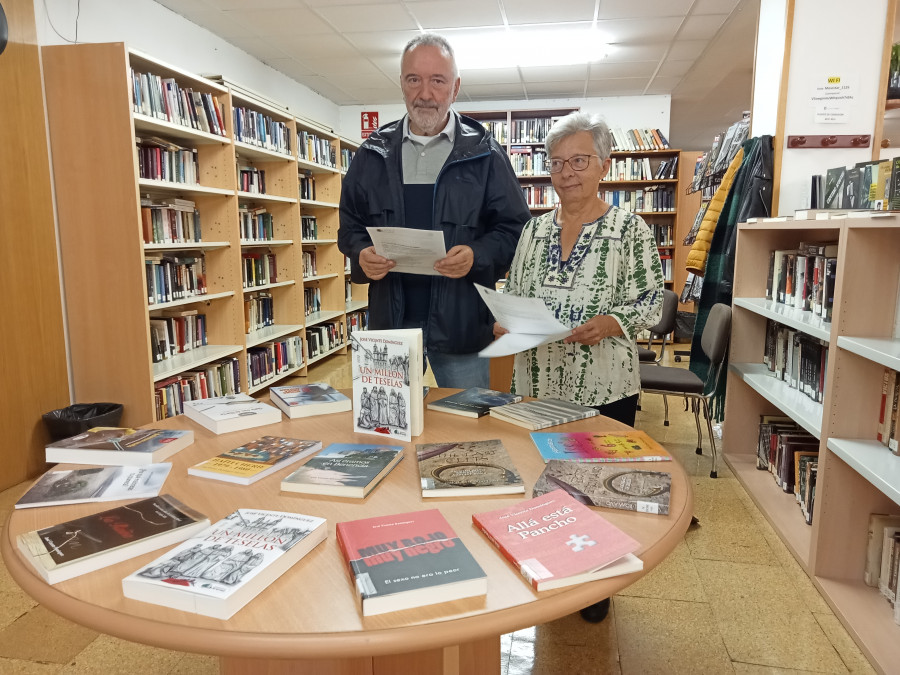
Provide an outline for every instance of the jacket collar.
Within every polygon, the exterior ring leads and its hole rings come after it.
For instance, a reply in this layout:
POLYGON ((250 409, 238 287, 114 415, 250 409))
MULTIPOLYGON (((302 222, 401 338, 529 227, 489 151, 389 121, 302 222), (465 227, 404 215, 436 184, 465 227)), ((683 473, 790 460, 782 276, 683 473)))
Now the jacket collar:
MULTIPOLYGON (((450 113, 455 116, 456 130, 454 146, 447 161, 456 161, 491 152, 490 134, 480 123, 451 109, 450 113)), ((400 152, 405 117, 383 126, 371 134, 360 149, 368 149, 376 152, 386 159, 400 152)))

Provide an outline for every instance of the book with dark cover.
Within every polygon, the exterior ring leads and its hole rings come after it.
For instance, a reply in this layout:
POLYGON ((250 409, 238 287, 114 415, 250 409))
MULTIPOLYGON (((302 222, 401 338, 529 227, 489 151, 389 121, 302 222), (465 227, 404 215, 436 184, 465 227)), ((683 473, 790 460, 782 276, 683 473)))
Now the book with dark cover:
POLYGON ((246 394, 233 394, 226 396, 189 401, 185 401, 183 405, 185 416, 217 434, 246 429, 281 422, 281 412, 278 408, 257 400, 246 394))
POLYGON ((267 436, 263 436, 188 468, 190 475, 247 485, 251 484, 322 449, 322 441, 267 436))
POLYGON ((537 480, 532 490, 532 498, 560 489, 586 505, 664 515, 668 514, 671 490, 671 476, 668 472, 650 471, 627 468, 606 464, 590 464, 560 460, 549 460, 544 470, 537 480))
POLYGON ((592 417, 598 414, 596 409, 578 404, 551 398, 543 398, 534 400, 518 402, 492 408, 489 413, 491 417, 526 428, 536 430, 592 417))
POLYGON ((47 471, 16 503, 14 508, 25 508, 74 504, 78 503, 150 498, 158 495, 172 467, 171 463, 161 463, 138 466, 116 466, 56 471, 47 471))
POLYGON ((826 258, 824 267, 823 294, 823 304, 822 317, 824 322, 831 322, 833 310, 837 265, 837 258, 826 258))
POLYGON ((440 497, 524 493, 525 489, 522 479, 502 443, 499 439, 475 441, 421 444, 417 445, 417 457, 423 497, 440 497))
POLYGON ((337 523, 337 539, 351 578, 363 616, 368 616, 487 594, 487 579, 485 573, 438 509, 432 509, 337 523))
POLYGON ((362 498, 375 488, 403 457, 403 446, 343 443, 334 443, 312 458, 296 471, 282 480, 281 489, 285 491, 362 498))
POLYGON ((472 514, 473 522, 513 565, 517 567, 525 579, 538 591, 639 571, 643 568, 643 562, 633 554, 640 548, 640 543, 563 490, 559 489, 511 506, 487 512, 472 514))
POLYGON ((501 405, 522 401, 522 396, 478 387, 473 387, 428 403, 426 408, 433 410, 477 418, 488 414, 491 408, 501 405))
POLYGON ((77 463, 121 466, 126 465, 132 466, 159 463, 194 442, 194 432, 189 430, 139 429, 108 427, 97 427, 68 438, 50 443, 45 449, 46 462, 57 463, 77 463))
POLYGON ((352 410, 352 400, 326 383, 311 383, 306 385, 269 387, 270 401, 279 408, 290 418, 298 418, 323 414, 327 414, 352 410))
POLYGON ((327 532, 326 520, 319 517, 269 510, 239 509, 123 579, 122 586, 125 597, 220 619, 228 619, 325 539, 327 532))
POLYGON ((128 504, 49 527, 22 534, 17 537, 18 549, 48 583, 53 584, 126 560, 156 549, 178 542, 209 526, 209 520, 170 495, 163 495, 128 504))
POLYGON ((663 447, 643 431, 631 430, 627 431, 567 432, 536 432, 531 434, 531 438, 545 462, 554 459, 583 462, 671 461, 671 456, 663 447))
POLYGON ((825 200, 824 207, 827 209, 839 209, 847 206, 843 203, 844 187, 846 167, 836 167, 827 169, 825 176, 825 200))

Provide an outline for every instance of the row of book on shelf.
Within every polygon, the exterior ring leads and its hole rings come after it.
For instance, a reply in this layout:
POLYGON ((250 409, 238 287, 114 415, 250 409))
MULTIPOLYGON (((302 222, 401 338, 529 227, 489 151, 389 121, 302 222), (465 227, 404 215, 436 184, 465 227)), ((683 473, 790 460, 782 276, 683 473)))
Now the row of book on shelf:
POLYGON ((156 253, 144 253, 145 275, 149 305, 160 304, 207 294, 205 257, 201 255, 167 255, 156 253))
POLYGON ((804 311, 808 311, 830 323, 833 309, 836 273, 837 269, 837 243, 801 242, 796 249, 778 249, 770 252, 766 292, 767 299, 804 311))
POLYGON ((900 158, 889 159, 860 162, 852 166, 835 167, 827 169, 824 175, 813 175, 811 179, 810 209, 851 209, 874 210, 900 210, 900 158))
POLYGON ((145 138, 136 137, 138 165, 138 172, 141 179, 153 180, 195 185, 199 183, 199 163, 197 149, 184 147, 162 138, 154 137, 145 138))
POLYGON ((893 609, 893 620, 900 625, 900 605, 898 591, 900 576, 900 515, 875 513, 869 515, 865 568, 863 580, 866 585, 877 589, 893 609))
POLYGON ((812 525, 818 464, 819 442, 817 438, 800 427, 790 417, 778 415, 763 415, 760 417, 757 460, 757 469, 770 471, 777 485, 785 492, 794 495, 806 523, 812 525))
POLYGON ((821 403, 824 399, 824 387, 829 351, 827 342, 772 320, 768 318, 766 328, 763 362, 771 374, 816 402, 821 403))
POLYGON ((651 165, 649 156, 640 158, 627 157, 619 159, 613 158, 609 171, 603 180, 608 181, 651 180, 669 180, 677 178, 677 156, 663 160, 659 163, 654 171, 651 165))
POLYGON ((673 212, 676 206, 675 194, 673 188, 657 185, 653 185, 633 190, 607 190, 601 189, 598 193, 601 199, 614 206, 618 206, 633 212, 673 212))
MULTIPOLYGON (((20 535, 19 549, 49 583, 55 583, 176 543, 177 547, 123 579, 124 596, 219 618, 230 617, 327 536, 324 518, 302 514, 242 509, 216 524, 169 495, 159 495, 172 466, 163 462, 194 442, 192 430, 98 428, 47 446, 47 461, 97 464, 108 468, 48 472, 22 497, 16 508, 140 497, 129 505, 20 535), (276 533, 280 546, 258 546, 247 541, 269 541, 263 533, 276 533), (122 533, 130 528, 135 536, 123 542, 122 533)), ((641 545, 584 504, 667 515, 671 488, 671 474, 622 466, 619 462, 671 460, 669 454, 644 432, 533 432, 531 441, 546 463, 528 501, 473 515, 473 522, 537 591, 638 571, 644 566, 634 554, 641 545), (570 540, 577 528, 577 545, 570 540)), ((489 579, 437 509, 340 522, 335 533, 365 616, 486 593, 489 579)), ((403 457, 404 447, 390 444, 336 444, 266 435, 187 468, 190 475, 248 485, 306 458, 307 462, 280 481, 282 491, 362 498, 383 481, 403 457)), ((353 400, 323 383, 271 389, 272 405, 241 395, 185 403, 185 416, 218 434, 280 422, 282 411, 291 418, 351 411, 355 431, 365 416, 397 416, 394 407, 358 396, 365 387, 355 381, 353 400)), ((423 497, 523 494, 526 489, 514 462, 499 439, 416 444, 418 475, 423 497)), ((504 408, 525 408, 506 420, 532 428, 541 405, 555 419, 570 419, 575 413, 554 400, 522 402, 518 396, 487 390, 467 390, 428 404, 432 409, 476 417, 504 408)), ((380 382, 404 371, 389 337, 372 335, 358 363, 360 381, 369 365, 380 382)), ((405 335, 414 349, 421 341, 421 331, 405 335)), ((579 417, 596 416, 596 410, 587 407, 579 417)))
POLYGON ((133 111, 151 117, 164 120, 171 123, 222 136, 227 136, 224 121, 224 105, 220 103, 217 96, 206 92, 199 92, 179 86, 174 78, 163 78, 153 73, 142 73, 130 68, 130 78, 133 111))
POLYGON ((194 243, 202 241, 202 232, 200 214, 194 201, 181 198, 167 198, 155 200, 148 195, 141 195, 141 215, 143 240, 145 244, 180 243, 194 243))

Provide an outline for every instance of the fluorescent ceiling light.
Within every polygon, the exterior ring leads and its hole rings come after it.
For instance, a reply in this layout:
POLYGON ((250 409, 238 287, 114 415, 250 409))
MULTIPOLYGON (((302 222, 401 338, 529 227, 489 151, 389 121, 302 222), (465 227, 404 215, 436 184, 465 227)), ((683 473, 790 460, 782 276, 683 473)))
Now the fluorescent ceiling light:
POLYGON ((536 29, 526 27, 503 29, 476 34, 450 36, 460 70, 513 67, 577 65, 600 61, 607 56, 610 47, 596 29, 567 27, 536 29))

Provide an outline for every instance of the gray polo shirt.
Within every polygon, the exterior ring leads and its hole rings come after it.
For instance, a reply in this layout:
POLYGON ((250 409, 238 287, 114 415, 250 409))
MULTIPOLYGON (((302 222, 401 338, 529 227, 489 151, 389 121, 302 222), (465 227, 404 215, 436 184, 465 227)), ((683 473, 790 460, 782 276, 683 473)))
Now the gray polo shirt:
POLYGON ((456 131, 455 116, 451 113, 447 124, 441 132, 434 136, 422 136, 411 133, 409 127, 409 116, 404 116, 403 127, 402 154, 403 184, 434 184, 453 147, 456 131))

